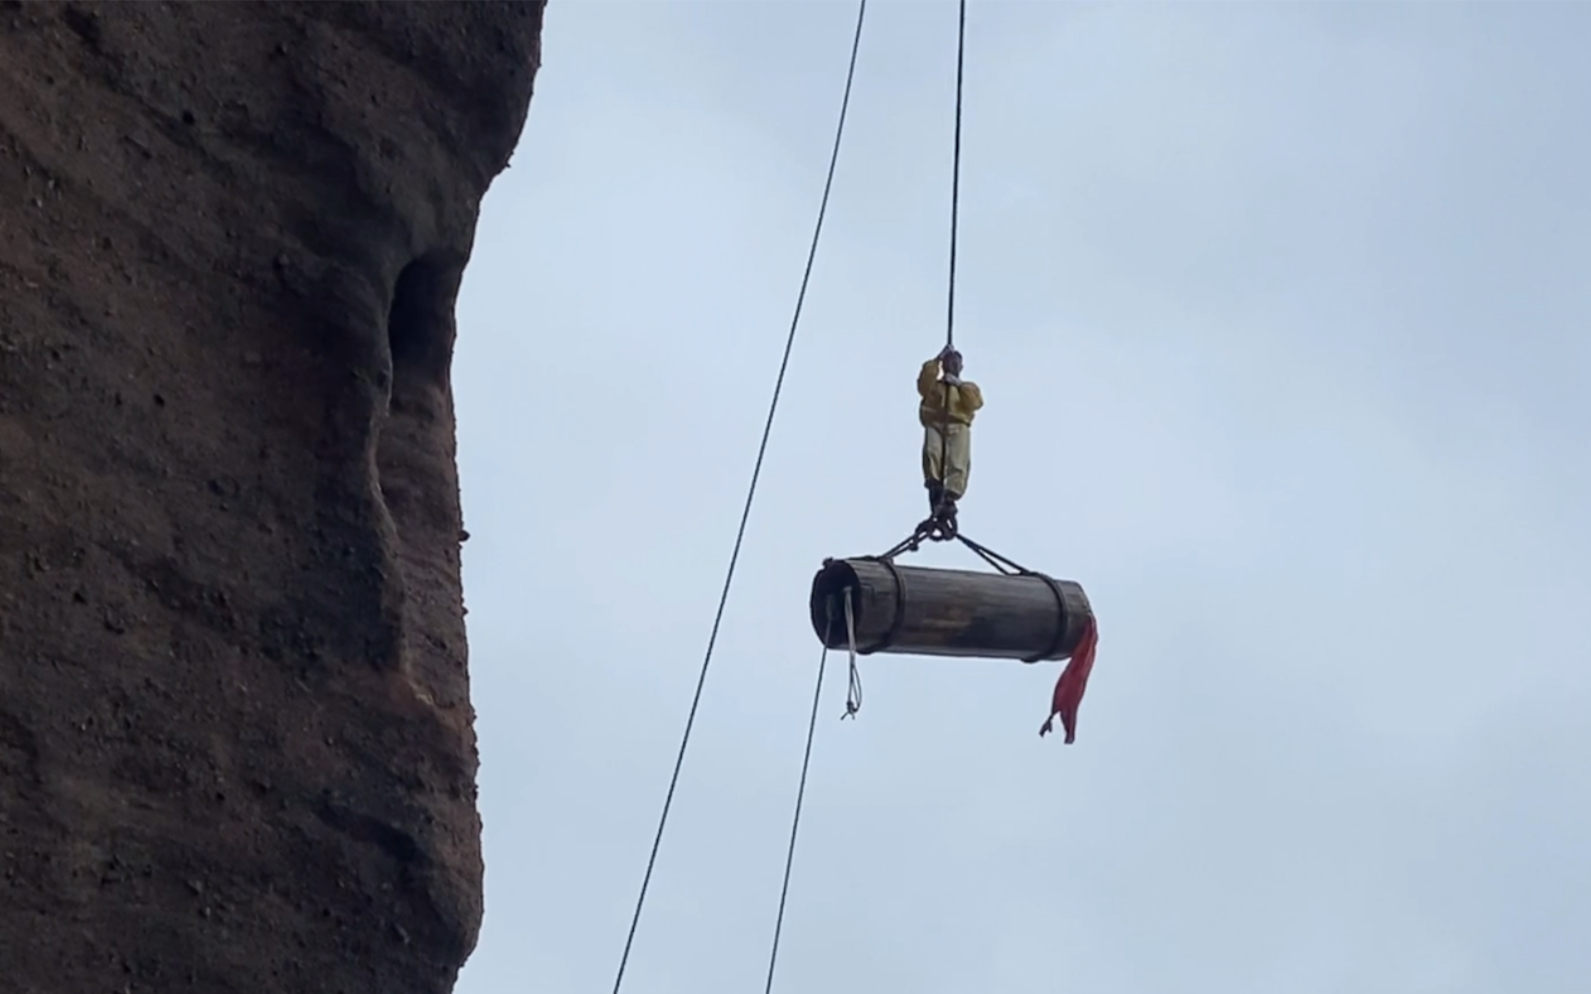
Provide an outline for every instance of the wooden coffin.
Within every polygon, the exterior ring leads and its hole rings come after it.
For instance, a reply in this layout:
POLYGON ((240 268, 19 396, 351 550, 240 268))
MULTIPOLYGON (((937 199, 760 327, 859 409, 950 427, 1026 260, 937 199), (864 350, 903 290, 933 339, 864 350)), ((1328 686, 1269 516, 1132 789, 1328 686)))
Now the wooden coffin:
POLYGON ((1081 639, 1092 608, 1081 585, 1035 573, 1009 574, 905 566, 877 558, 828 560, 814 578, 810 599, 811 618, 816 634, 829 649, 846 649, 848 641, 843 597, 849 588, 857 652, 1016 659, 1028 662, 1068 658, 1081 639))

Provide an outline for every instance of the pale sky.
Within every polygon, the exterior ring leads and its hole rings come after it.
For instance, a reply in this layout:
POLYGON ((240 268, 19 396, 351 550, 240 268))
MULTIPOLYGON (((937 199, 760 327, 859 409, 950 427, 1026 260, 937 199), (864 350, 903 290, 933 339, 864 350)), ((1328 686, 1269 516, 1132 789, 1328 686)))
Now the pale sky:
MULTIPOLYGON (((969 9, 958 340, 988 402, 975 427, 964 531, 1025 564, 1086 585, 1102 632, 1076 745, 1037 736, 1060 664, 868 656, 860 719, 843 723, 844 659, 831 659, 775 989, 790 994, 1582 994, 1591 988, 1591 514, 1591 467, 1582 441, 1591 407, 1591 5, 1562 3, 971 3, 969 9)), ((610 991, 723 577, 821 191, 855 15, 853 2, 552 2, 546 16, 543 69, 515 162, 487 196, 461 303, 456 373, 473 685, 481 746, 487 916, 460 994, 610 991)), ((956 13, 954 2, 872 3, 834 200, 724 629, 623 990, 632 994, 741 994, 762 989, 819 646, 806 617, 807 588, 823 557, 882 552, 922 516, 913 377, 943 341, 956 13)), ((969 553, 936 548, 921 563, 977 566, 969 553)))

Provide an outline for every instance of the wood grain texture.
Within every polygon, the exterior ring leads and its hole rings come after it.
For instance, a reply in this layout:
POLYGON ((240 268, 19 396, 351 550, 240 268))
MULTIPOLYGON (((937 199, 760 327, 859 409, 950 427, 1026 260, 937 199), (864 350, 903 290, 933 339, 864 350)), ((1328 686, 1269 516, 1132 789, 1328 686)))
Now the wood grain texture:
POLYGON ((828 561, 814 578, 809 606, 815 634, 830 648, 839 649, 848 646, 842 596, 850 588, 858 652, 1011 659, 1033 662, 1066 658, 1076 648, 1092 609, 1080 584, 1036 574, 1017 575, 907 566, 866 558, 828 561))

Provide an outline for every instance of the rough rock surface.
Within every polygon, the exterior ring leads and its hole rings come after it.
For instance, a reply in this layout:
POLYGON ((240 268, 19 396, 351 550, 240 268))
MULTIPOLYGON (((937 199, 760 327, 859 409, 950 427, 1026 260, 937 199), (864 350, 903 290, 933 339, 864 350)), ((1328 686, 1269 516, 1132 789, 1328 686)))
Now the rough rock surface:
POLYGON ((478 934, 482 873, 459 564, 461 533, 450 382, 454 298, 471 246, 481 197, 519 139, 538 62, 542 3, 0 3, 0 989, 18 994, 447 992, 478 934))

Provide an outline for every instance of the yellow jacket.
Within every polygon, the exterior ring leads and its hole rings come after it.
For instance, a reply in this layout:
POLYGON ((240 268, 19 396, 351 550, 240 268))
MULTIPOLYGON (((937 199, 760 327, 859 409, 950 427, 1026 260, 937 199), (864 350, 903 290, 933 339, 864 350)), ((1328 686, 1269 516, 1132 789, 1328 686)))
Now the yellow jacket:
POLYGON ((970 426, 975 414, 984 404, 982 393, 976 384, 963 380, 958 387, 945 384, 939 379, 940 363, 937 357, 924 363, 920 371, 917 384, 920 397, 919 418, 923 427, 937 427, 945 423, 948 415, 949 422, 970 426))

